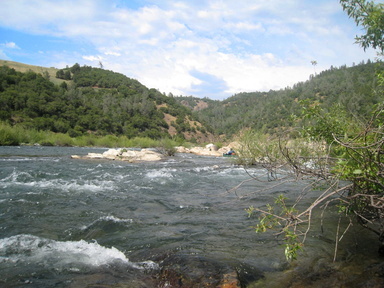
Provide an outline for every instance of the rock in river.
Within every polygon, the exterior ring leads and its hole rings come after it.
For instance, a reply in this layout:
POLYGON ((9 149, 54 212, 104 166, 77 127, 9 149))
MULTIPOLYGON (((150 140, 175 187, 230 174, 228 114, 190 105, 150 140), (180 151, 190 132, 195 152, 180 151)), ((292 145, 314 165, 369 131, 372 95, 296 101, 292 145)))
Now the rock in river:
POLYGON ((154 161, 158 161, 164 158, 163 157, 162 154, 152 150, 146 149, 137 150, 117 149, 110 149, 102 153, 88 153, 87 155, 83 156, 76 155, 72 155, 71 158, 76 159, 97 159, 118 160, 131 162, 154 161))

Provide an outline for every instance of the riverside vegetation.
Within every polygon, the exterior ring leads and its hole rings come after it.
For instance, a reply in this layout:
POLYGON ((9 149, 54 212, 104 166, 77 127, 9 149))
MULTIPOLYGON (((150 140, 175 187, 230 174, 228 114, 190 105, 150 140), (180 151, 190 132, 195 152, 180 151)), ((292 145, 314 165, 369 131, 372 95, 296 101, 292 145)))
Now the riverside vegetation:
MULTIPOLYGON (((312 229, 313 215, 316 208, 326 211, 337 210, 340 216, 334 220, 339 223, 335 232, 335 241, 334 262, 337 258, 338 246, 348 231, 357 223, 377 235, 378 254, 384 255, 384 174, 383 169, 384 165, 382 157, 384 153, 383 122, 384 104, 383 100, 384 90, 384 75, 382 65, 379 59, 376 68, 376 84, 372 88, 372 94, 376 100, 371 107, 364 108, 359 112, 349 110, 341 103, 323 106, 324 102, 319 99, 315 101, 309 99, 298 101, 301 108, 301 113, 290 118, 299 128, 283 129, 284 133, 270 137, 261 137, 252 131, 243 135, 243 153, 246 161, 263 165, 269 172, 270 180, 282 185, 291 179, 308 181, 309 185, 302 192, 298 199, 289 199, 283 195, 276 197, 273 204, 269 204, 264 207, 250 207, 246 210, 250 218, 255 214, 258 220, 254 228, 257 233, 276 230, 276 235, 282 235, 285 240, 285 255, 288 260, 296 259, 312 229), (309 191, 314 189, 320 192, 311 205, 299 208, 300 199, 309 191), (340 225, 343 217, 348 219, 346 226, 340 225)), ((384 50, 383 38, 384 34, 384 5, 361 0, 341 0, 342 7, 357 24, 363 26, 365 34, 355 39, 364 49, 372 47, 378 50, 378 57, 382 57, 384 50)), ((320 90, 318 96, 322 95, 320 90)))
MULTIPOLYGON (((15 64, 2 61, 5 65, 0 68, 0 145, 18 145, 22 143, 69 146, 150 147, 159 145, 159 141, 179 145, 185 141, 202 142, 209 140, 226 141, 241 134, 242 147, 239 160, 245 165, 254 164, 263 165, 269 172, 271 180, 285 180, 277 177, 282 168, 292 173, 296 179, 313 179, 316 186, 326 184, 327 188, 311 206, 300 212, 283 197, 276 198, 276 204, 265 207, 249 207, 248 212, 250 216, 256 214, 260 221, 256 226, 257 233, 274 228, 287 239, 286 254, 288 259, 293 259, 301 248, 310 227, 312 210, 321 204, 330 207, 333 202, 338 201, 337 207, 343 216, 356 216, 360 223, 378 235, 380 242, 384 240, 382 227, 384 200, 382 191, 384 186, 381 157, 383 144, 382 135, 383 89, 384 81, 383 64, 378 56, 377 61, 362 62, 357 65, 336 67, 311 76, 308 81, 277 91, 245 93, 239 93, 222 101, 165 95, 154 89, 149 89, 135 80, 118 73, 76 64, 64 69, 55 69, 56 74, 52 76, 52 69, 37 73, 31 70, 23 72, 9 66, 15 64)), ((364 48, 371 47, 383 52, 383 31, 384 27, 383 4, 360 0, 340 0, 342 7, 355 22, 363 27, 366 33, 355 40, 364 48)), ((337 244, 343 232, 338 231, 337 244)))

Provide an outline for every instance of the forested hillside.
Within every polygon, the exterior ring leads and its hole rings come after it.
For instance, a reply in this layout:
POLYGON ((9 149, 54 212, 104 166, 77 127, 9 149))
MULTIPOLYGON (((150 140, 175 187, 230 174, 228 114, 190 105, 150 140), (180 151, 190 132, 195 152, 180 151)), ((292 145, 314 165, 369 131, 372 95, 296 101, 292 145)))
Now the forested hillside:
POLYGON ((319 101, 322 107, 329 108, 337 102, 351 114, 360 117, 365 117, 373 105, 383 100, 374 92, 377 85, 376 72, 380 63, 367 62, 351 67, 344 66, 336 68, 332 67, 312 77, 308 81, 298 83, 292 87, 277 91, 242 93, 236 94, 223 101, 215 101, 190 97, 175 97, 178 101, 193 110, 200 120, 209 123, 217 134, 224 134, 230 137, 244 128, 253 128, 265 133, 272 133, 279 127, 291 127, 295 124, 291 115, 300 113, 299 100, 319 101), (201 105, 202 100, 206 105, 201 105), (204 107, 202 110, 197 107, 204 107))
POLYGON ((21 125, 27 129, 46 130, 55 132, 66 133, 73 137, 89 133, 99 135, 124 135, 130 138, 139 136, 155 139, 166 137, 177 137, 194 141, 207 141, 212 138, 208 128, 198 122, 189 109, 179 103, 172 97, 168 97, 154 89, 149 89, 136 80, 128 78, 122 74, 96 68, 76 64, 69 68, 57 70, 53 77, 50 72, 38 73, 31 71, 21 72, 7 66, 0 66, 0 120, 12 125, 21 125))
POLYGON ((313 76, 309 80, 278 91, 242 93, 236 94, 223 101, 191 97, 169 97, 155 89, 149 89, 136 80, 114 72, 77 64, 62 70, 38 67, 38 73, 28 69, 32 67, 19 63, 16 69, 5 66, 0 66, 0 120, 12 125, 21 125, 25 128, 65 133, 73 137, 89 134, 100 135, 124 135, 130 138, 139 136, 155 139, 174 137, 200 142, 213 141, 215 134, 229 139, 245 128, 252 128, 265 133, 274 133, 278 128, 291 127, 296 124, 291 116, 300 113, 300 100, 318 101, 326 110, 337 102, 351 114, 364 118, 373 105, 383 100, 374 92, 377 85, 375 75, 379 64, 368 61, 352 67, 334 67, 313 76))

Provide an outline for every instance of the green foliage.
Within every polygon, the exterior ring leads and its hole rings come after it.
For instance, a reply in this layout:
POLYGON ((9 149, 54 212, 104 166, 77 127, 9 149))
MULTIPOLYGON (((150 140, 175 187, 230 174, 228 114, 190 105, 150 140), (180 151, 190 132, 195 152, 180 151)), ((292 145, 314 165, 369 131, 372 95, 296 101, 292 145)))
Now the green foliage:
MULTIPOLYGON (((69 70, 70 69, 61 69, 56 72, 56 78, 67 80, 71 80, 72 79, 71 74, 69 70)), ((63 83, 65 83, 64 81, 63 83)))
MULTIPOLYGON (((57 86, 50 81, 50 77, 46 77, 31 71, 25 73, 19 72, 6 66, 0 67, 0 119, 12 124, 23 123, 24 127, 37 130, 68 134, 73 138, 88 133, 99 135, 113 135, 120 136, 124 135, 129 138, 140 137, 148 137, 154 139, 159 139, 174 136, 168 134, 169 126, 165 120, 164 108, 177 118, 177 130, 182 137, 185 131, 193 132, 187 121, 193 118, 191 111, 177 102, 175 99, 165 96, 155 89, 148 89, 137 81, 121 74, 101 69, 75 64, 73 67, 56 71, 56 76, 67 81, 57 86)), ((104 139, 105 145, 114 145, 110 139, 104 139)))
POLYGON ((368 60, 365 64, 364 60, 360 64, 349 67, 344 66, 332 67, 312 77, 307 81, 298 83, 290 87, 276 91, 240 93, 234 95, 222 101, 217 101, 188 97, 175 97, 176 100, 190 108, 202 123, 209 123, 209 126, 215 134, 226 135, 230 137, 237 134, 244 129, 256 130, 264 134, 274 134, 280 130, 298 126, 291 114, 297 115, 301 113, 301 101, 306 100, 319 103, 319 108, 328 109, 337 102, 348 116, 358 115, 362 118, 368 117, 372 106, 381 101, 380 96, 373 92, 379 85, 376 75, 383 65, 381 62, 376 63, 368 60))
POLYGON ((119 138, 117 136, 111 135, 106 135, 97 139, 97 146, 112 148, 123 147, 125 146, 119 146, 118 143, 119 138))
POLYGON ((302 250, 303 244, 298 239, 298 235, 294 232, 288 229, 284 229, 285 235, 285 243, 286 241, 284 253, 287 260, 289 261, 296 260, 298 255, 298 252, 302 250))
POLYGON ((187 97, 168 97, 153 89, 148 89, 135 80, 128 78, 121 74, 87 66, 81 67, 77 64, 70 68, 63 69, 63 73, 69 71, 74 78, 56 86, 39 74, 32 72, 22 73, 5 66, 0 68, 0 120, 8 121, 13 124, 26 123, 31 129, 46 130, 62 133, 70 133, 70 137, 77 137, 88 131, 100 135, 113 134, 118 136, 125 135, 130 138, 137 137, 150 137, 154 139, 169 138, 168 130, 169 126, 164 120, 164 115, 168 114, 177 117, 172 124, 182 139, 186 133, 192 133, 191 137, 197 138, 193 134, 197 132, 223 134, 229 137, 247 128, 259 131, 263 134, 276 134, 280 129, 297 126, 297 121, 290 115, 300 113, 300 102, 305 99, 319 102, 319 108, 327 108, 338 102, 348 116, 355 114, 365 118, 372 106, 380 101, 378 95, 372 92, 372 88, 378 89, 379 82, 375 76, 375 72, 383 64, 368 62, 351 67, 332 68, 319 74, 307 81, 279 91, 239 93, 223 101, 217 101, 187 97), (195 129, 188 122, 197 120, 204 125, 195 129), (190 108, 184 107, 181 103, 187 104, 190 108), (192 112, 191 107, 197 111, 192 112))
POLYGON ((265 210, 259 209, 252 206, 245 210, 248 214, 248 217, 251 217, 254 213, 259 212, 258 221, 257 225, 254 228, 256 233, 264 233, 269 230, 275 230, 279 231, 283 226, 284 228, 277 234, 283 234, 285 243, 285 255, 287 260, 291 261, 296 259, 299 251, 302 250, 303 243, 301 241, 296 229, 291 226, 283 225, 284 222, 291 221, 295 221, 295 216, 298 211, 294 207, 288 206, 286 202, 287 198, 283 195, 279 195, 279 196, 275 198, 275 204, 274 206, 267 204, 265 210), (278 209, 280 211, 275 211, 278 209))
POLYGON ((329 108, 329 111, 321 107, 319 102, 317 101, 311 103, 309 100, 303 100, 298 103, 301 105, 302 110, 300 118, 302 122, 302 127, 301 134, 305 137, 319 141, 325 140, 329 145, 335 141, 335 137, 344 139, 345 140, 361 128, 358 121, 347 114, 343 107, 338 102, 329 108))
MULTIPOLYGON (((383 153, 382 146, 382 142, 383 126, 371 126, 371 125, 362 130, 364 134, 356 135, 352 140, 340 142, 341 148, 344 152, 343 157, 339 159, 333 168, 333 172, 338 175, 339 175, 340 179, 348 180, 354 183, 354 194, 359 194, 363 193, 372 195, 377 194, 381 194, 382 189, 384 186, 384 179, 382 176, 382 170, 381 153, 383 153)), ((373 113, 373 119, 380 117, 384 110, 382 105, 376 107, 376 109, 373 113)))
MULTIPOLYGON (((384 103, 375 106, 369 121, 364 126, 359 119, 346 116, 340 107, 333 107, 329 112, 319 108, 316 102, 311 104, 307 103, 303 108, 300 120, 304 123, 302 134, 308 137, 312 142, 289 145, 282 145, 283 141, 279 140, 280 157, 279 161, 271 157, 263 158, 264 165, 270 172, 277 167, 290 166, 297 179, 302 179, 307 174, 313 182, 324 181, 329 185, 316 200, 306 210, 299 212, 293 207, 286 205, 286 198, 282 196, 275 199, 274 205, 268 205, 265 210, 258 209, 251 207, 247 210, 248 216, 255 211, 261 212, 258 223, 255 227, 256 232, 265 232, 271 229, 280 229, 279 234, 283 234, 286 243, 285 252, 287 259, 292 260, 296 258, 298 252, 302 247, 309 228, 310 218, 313 209, 321 204, 338 201, 337 207, 340 214, 350 217, 355 216, 358 222, 381 237, 384 232, 382 221, 384 217, 384 200, 383 196, 384 178, 382 155, 384 147, 382 116, 384 112, 384 103), (306 233, 301 232, 300 227, 307 227, 306 233), (320 146, 312 145, 317 143, 325 143, 320 146)), ((270 140, 265 144, 258 143, 254 153, 259 156, 260 147, 264 145, 273 145, 270 140)))
POLYGON ((348 16, 354 19, 357 25, 359 25, 365 30, 365 34, 360 36, 356 36, 356 42, 360 44, 364 49, 364 50, 369 47, 373 47, 375 49, 380 49, 383 53, 384 49, 383 37, 384 33, 384 3, 375 3, 374 1, 358 0, 339 0, 345 12, 347 12, 348 16))
POLYGON ((156 147, 158 142, 156 140, 146 137, 137 137, 130 139, 128 143, 130 144, 121 147, 136 147, 145 148, 156 147))
POLYGON ((162 154, 166 156, 173 156, 176 152, 176 148, 174 147, 178 145, 177 144, 174 140, 167 138, 163 138, 158 141, 158 145, 157 150, 162 154))
MULTIPOLYGON (((381 224, 384 217, 384 200, 383 196, 384 178, 382 157, 384 144, 382 118, 384 111, 384 103, 375 106, 370 118, 366 125, 362 125, 362 121, 352 117, 347 117, 340 107, 336 106, 326 112, 316 103, 305 103, 299 118, 303 124, 302 135, 306 136, 307 142, 297 138, 292 142, 281 140, 266 140, 254 133, 249 132, 245 137, 245 147, 249 146, 247 158, 260 159, 261 155, 267 155, 256 163, 262 164, 269 172, 273 172, 276 168, 290 167, 286 171, 293 171, 295 179, 307 179, 316 182, 321 181, 328 185, 320 196, 305 210, 300 212, 293 207, 286 204, 287 197, 281 196, 275 199, 274 205, 267 205, 265 210, 251 207, 247 210, 248 216, 255 212, 261 212, 258 218, 258 223, 255 227, 256 232, 265 232, 272 229, 277 229, 279 235, 283 233, 286 244, 285 253, 288 260, 295 259, 305 240, 308 230, 302 232, 301 228, 309 229, 310 225, 312 209, 330 201, 338 201, 337 210, 343 215, 350 217, 355 216, 358 222, 378 235, 383 235, 384 230, 381 224), (279 147, 275 151, 271 147, 279 147)), ((272 177, 268 180, 278 180, 272 177)))
POLYGON ((24 138, 23 131, 19 129, 13 129, 10 126, 3 123, 0 123, 0 144, 3 145, 11 146, 18 145, 23 142, 24 138))
POLYGON ((52 144, 49 146, 74 146, 74 141, 68 134, 58 133, 47 133, 51 136, 47 138, 44 141, 39 144, 47 146, 49 145, 43 143, 48 143, 52 144))
MULTIPOLYGON (((305 240, 307 234, 310 229, 312 210, 323 204, 327 206, 331 201, 339 201, 336 207, 341 215, 356 217, 357 222, 378 235, 379 241, 383 242, 384 229, 382 224, 384 219, 384 177, 382 156, 384 152, 383 125, 384 102, 382 102, 384 81, 383 72, 379 70, 376 83, 371 92, 365 92, 365 101, 378 100, 370 102, 373 109, 354 110, 351 114, 347 113, 349 106, 335 105, 322 107, 319 99, 311 98, 307 101, 299 101, 302 106, 302 114, 298 117, 292 117, 293 121, 302 125, 302 135, 312 140, 323 141, 327 144, 325 157, 310 158, 314 164, 311 168, 304 165, 286 147, 282 147, 281 152, 298 179, 308 174, 314 181, 325 181, 329 185, 316 199, 312 204, 301 212, 287 206, 284 197, 277 198, 274 206, 268 205, 265 211, 251 207, 247 211, 249 216, 255 211, 261 212, 259 222, 256 226, 256 232, 263 232, 281 225, 279 234, 285 234, 285 255, 288 260, 295 259, 305 240), (303 233, 300 229, 303 225, 307 227, 303 233), (280 208, 282 213, 276 212, 276 207, 280 208), (323 158, 330 160, 324 164, 323 158), (360 115, 358 119, 351 115, 360 115), (340 184, 341 179, 344 183, 340 184)), ((370 46, 383 52, 384 20, 384 5, 362 0, 341 0, 342 7, 355 21, 365 29, 365 35, 356 38, 357 42, 365 49, 370 46)), ((341 239, 336 232, 336 243, 341 239)), ((336 245, 334 260, 336 259, 337 243, 336 245)))
MULTIPOLYGON (((268 229, 272 229, 276 227, 278 225, 280 225, 279 219, 275 217, 273 217, 274 213, 274 209, 271 205, 267 204, 267 208, 266 212, 262 213, 260 217, 259 218, 259 223, 254 227, 257 234, 258 233, 263 233, 267 231, 268 229)), ((249 215, 250 212, 251 211, 247 211, 249 215)), ((253 208, 252 206, 251 210, 253 208)))
POLYGON ((60 133, 55 133, 48 131, 40 131, 33 129, 25 128, 21 125, 12 126, 3 122, 0 122, 0 145, 7 146, 12 146, 24 144, 39 144, 45 146, 54 146, 52 145, 61 146, 73 146, 73 139, 69 135, 60 133))
POLYGON ((147 137, 135 137, 130 139, 123 135, 122 136, 106 135, 102 136, 94 134, 86 134, 76 137, 72 137, 68 134, 60 133, 54 133, 50 131, 40 131, 24 127, 21 125, 16 125, 12 126, 4 122, 0 122, 0 145, 7 146, 12 146, 26 144, 39 144, 45 146, 71 146, 88 147, 92 146, 113 148, 120 147, 156 148, 165 149, 163 154, 170 156, 176 152, 174 147, 180 145, 180 139, 177 138, 173 139, 165 138, 157 140, 147 137))
POLYGON ((269 136, 260 132, 252 130, 249 130, 244 132, 240 139, 241 145, 238 149, 237 153, 239 157, 237 159, 238 164, 248 165, 252 165, 257 163, 269 161, 272 162, 276 162, 280 154, 279 145, 278 141, 274 140, 269 136))
POLYGON ((326 159, 327 153, 326 147, 324 142, 315 137, 309 139, 306 137, 296 137, 296 130, 286 131, 280 135, 269 135, 263 134, 257 131, 249 130, 250 131, 245 131, 239 139, 240 146, 237 151, 238 157, 236 161, 237 164, 248 165, 254 165, 259 164, 266 168, 269 172, 273 174, 275 169, 274 167, 282 167, 289 163, 294 166, 313 165, 313 159, 316 159, 316 164, 319 168, 328 164, 321 159, 326 159))

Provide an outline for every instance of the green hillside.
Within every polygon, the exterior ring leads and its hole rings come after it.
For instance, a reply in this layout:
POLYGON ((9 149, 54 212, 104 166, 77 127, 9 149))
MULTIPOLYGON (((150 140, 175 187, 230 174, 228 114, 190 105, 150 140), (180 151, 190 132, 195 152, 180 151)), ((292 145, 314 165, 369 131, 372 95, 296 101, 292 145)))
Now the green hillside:
POLYGON ((170 138, 186 139, 190 141, 203 142, 213 141, 219 137, 229 140, 243 129, 251 128, 264 133, 273 133, 281 128, 292 127, 297 124, 292 116, 300 114, 301 109, 299 104, 301 100, 318 101, 325 110, 338 102, 351 115, 363 118, 367 116, 373 105, 383 100, 374 90, 378 90, 376 71, 384 64, 369 62, 350 67, 342 66, 337 68, 333 67, 312 77, 308 81, 302 82, 278 91, 238 93, 222 101, 192 97, 169 97, 155 89, 149 89, 136 80, 119 73, 77 64, 64 69, 46 68, 1 60, 0 73, 0 120, 11 125, 17 125, 29 129, 42 130, 68 134, 72 137, 90 134, 95 135, 123 135, 129 138, 140 137, 148 137, 153 139, 170 138))
POLYGON ((208 129, 195 118, 191 111, 171 97, 166 96, 155 89, 149 89, 134 79, 129 78, 119 73, 76 64, 69 68, 61 69, 37 67, 9 61, 3 61, 4 65, 0 67, 0 120, 11 125, 21 125, 25 128, 63 133, 76 137, 86 134, 103 135, 113 134, 118 136, 123 135, 129 138, 138 137, 148 137, 154 139, 177 137, 181 139, 201 142, 208 141, 213 138, 208 129))
POLYGON ((216 134, 224 135, 230 137, 245 128, 251 128, 266 133, 273 133, 277 129, 296 125, 291 116, 301 114, 300 100, 318 101, 323 108, 327 109, 336 103, 340 104, 349 114, 363 118, 367 116, 373 105, 384 100, 380 98, 380 94, 375 92, 378 88, 376 73, 383 64, 367 61, 351 67, 342 66, 337 68, 333 67, 312 77, 307 81, 298 83, 291 87, 276 91, 240 93, 234 95, 223 101, 215 101, 191 97, 176 97, 179 102, 194 111, 197 118, 211 125, 216 134), (202 105, 202 100, 207 105, 202 105))

